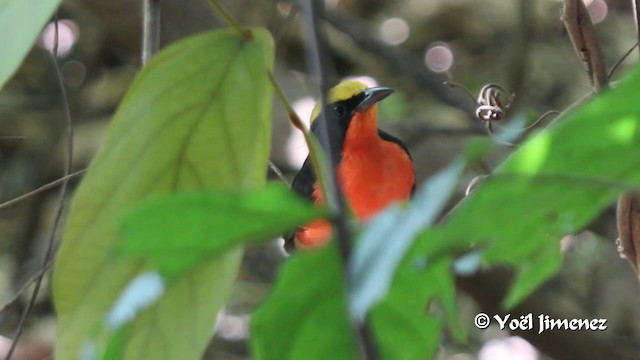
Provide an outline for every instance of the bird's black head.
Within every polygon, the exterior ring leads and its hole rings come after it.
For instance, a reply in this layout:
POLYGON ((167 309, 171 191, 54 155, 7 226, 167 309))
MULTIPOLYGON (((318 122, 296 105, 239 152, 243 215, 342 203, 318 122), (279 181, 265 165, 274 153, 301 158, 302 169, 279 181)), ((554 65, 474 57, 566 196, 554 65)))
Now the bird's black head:
POLYGON ((320 103, 316 104, 311 117, 311 130, 316 136, 322 144, 325 130, 332 135, 330 142, 334 157, 333 162, 335 164, 339 163, 345 136, 355 112, 363 112, 392 93, 393 89, 386 87, 375 87, 369 88, 360 81, 352 80, 348 80, 342 82, 330 90, 327 99, 327 103, 323 110, 320 103), (326 127, 325 125, 321 122, 326 121, 326 127))

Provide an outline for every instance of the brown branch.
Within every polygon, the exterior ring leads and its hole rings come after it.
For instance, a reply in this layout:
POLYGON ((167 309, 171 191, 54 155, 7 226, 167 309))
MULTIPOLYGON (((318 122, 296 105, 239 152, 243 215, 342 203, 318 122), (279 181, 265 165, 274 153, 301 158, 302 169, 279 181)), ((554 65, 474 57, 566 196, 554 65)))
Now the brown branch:
MULTIPOLYGON (((338 178, 336 169, 340 158, 340 154, 336 154, 332 142, 338 138, 339 129, 337 123, 324 120, 327 114, 322 110, 319 115, 318 123, 322 130, 322 136, 318 139, 327 153, 327 158, 329 166, 327 179, 324 190, 326 202, 332 217, 332 223, 342 262, 345 281, 349 287, 350 282, 347 270, 351 255, 353 236, 349 221, 349 211, 345 198, 338 184, 338 178)), ((300 0, 300 8, 305 24, 306 51, 308 66, 311 73, 319 83, 320 91, 320 103, 325 109, 326 99, 331 84, 335 82, 335 72, 331 66, 332 62, 328 44, 321 25, 321 20, 324 16, 324 0, 300 0)), ((379 359, 376 343, 367 319, 363 321, 352 321, 351 326, 362 357, 371 360, 379 359)), ((323 174, 317 173, 318 178, 323 174)))
POLYGON ((631 194, 623 194, 619 199, 617 204, 618 250, 621 256, 627 259, 636 273, 639 274, 638 263, 639 250, 634 240, 640 238, 640 200, 631 194))
POLYGON ((582 0, 565 0, 562 17, 574 47, 580 59, 584 64, 588 73, 591 83, 596 93, 608 87, 609 81, 607 69, 604 63, 604 57, 598 40, 588 11, 582 0))

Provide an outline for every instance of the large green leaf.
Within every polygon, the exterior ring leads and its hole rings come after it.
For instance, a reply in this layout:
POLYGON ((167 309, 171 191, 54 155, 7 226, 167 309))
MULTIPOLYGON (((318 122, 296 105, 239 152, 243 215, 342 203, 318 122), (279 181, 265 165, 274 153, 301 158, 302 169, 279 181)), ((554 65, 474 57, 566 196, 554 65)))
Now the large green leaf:
POLYGON ((123 237, 118 247, 122 253, 134 255, 149 259, 153 266, 167 278, 174 278, 198 265, 204 260, 237 244, 274 238, 292 229, 301 224, 322 216, 324 212, 290 191, 287 187, 279 182, 253 191, 209 191, 205 193, 182 193, 154 198, 138 207, 126 216, 123 226, 123 237), (163 239, 163 242, 150 242, 149 239, 163 239))
POLYGON ((37 37, 46 23, 51 17, 61 0, 0 0, 0 34, 5 34, 0 42, 0 90, 5 83, 14 73, 31 48, 37 37))
POLYGON ((521 300, 555 272, 560 264, 560 252, 559 241, 562 236, 580 231, 605 207, 613 203, 622 190, 629 189, 640 182, 640 157, 636 156, 640 145, 640 103, 635 99, 640 83, 640 67, 618 86, 569 115, 557 124, 538 133, 515 152, 467 199, 453 213, 437 236, 426 236, 422 245, 430 250, 422 253, 432 256, 454 246, 460 247, 477 246, 484 247, 483 258, 486 262, 512 265, 520 272, 505 306, 512 306, 521 300))
MULTIPOLYGON (((112 257, 118 235, 117 228, 123 214, 151 196, 186 190, 219 189, 250 189, 264 184, 270 137, 271 90, 265 73, 273 65, 273 44, 266 30, 255 29, 250 40, 232 31, 215 31, 196 36, 172 45, 154 57, 135 80, 115 116, 103 148, 96 157, 75 196, 54 272, 54 297, 58 318, 58 337, 56 359, 75 359, 101 326, 107 312, 128 282, 149 265, 142 260, 112 257)), ((168 283, 161 299, 141 313, 127 328, 126 342, 121 349, 122 359, 198 359, 206 345, 218 311, 225 301, 237 271, 242 249, 234 248, 224 252, 175 281, 168 283)), ((162 242, 163 238, 147 238, 151 242, 162 242)))
POLYGON ((297 254, 289 259, 281 271, 272 294, 266 303, 252 315, 251 325, 252 357, 257 360, 318 359, 355 359, 357 355, 354 339, 350 331, 343 271, 336 245, 333 243, 320 250, 297 254))

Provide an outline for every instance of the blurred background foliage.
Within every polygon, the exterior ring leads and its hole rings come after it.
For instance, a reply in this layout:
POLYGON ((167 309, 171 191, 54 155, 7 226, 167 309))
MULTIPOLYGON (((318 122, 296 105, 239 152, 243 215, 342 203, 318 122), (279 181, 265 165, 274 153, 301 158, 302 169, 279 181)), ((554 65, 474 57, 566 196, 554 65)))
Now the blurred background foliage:
MULTIPOLYGON (((329 23, 327 29, 338 74, 342 77, 359 76, 369 82, 393 87, 397 92, 381 104, 381 127, 405 141, 416 163, 418 179, 424 180, 455 158, 470 138, 487 136, 481 122, 468 116, 474 104, 460 89, 445 88, 441 81, 450 80, 463 84, 474 94, 486 83, 497 83, 516 95, 504 122, 523 116, 530 121, 549 110, 562 110, 592 91, 581 61, 576 56, 560 17, 562 2, 555 0, 386 0, 325 0, 329 23)), ((98 148, 114 111, 140 65, 141 2, 137 0, 64 0, 59 10, 61 39, 59 57, 75 126, 74 170, 84 169, 98 148)), ((0 135, 25 136, 24 140, 0 140, 0 201, 11 199, 61 177, 64 160, 64 111, 53 66, 45 49, 51 46, 52 28, 48 26, 17 73, 0 92, 0 135)), ((617 346, 636 348, 640 335, 637 279, 615 250, 615 217, 613 205, 586 232, 557 240, 565 256, 562 271, 538 291, 561 311, 609 319, 609 331, 599 334, 617 346)), ((6 302, 38 271, 52 221, 56 191, 48 191, 0 211, 0 306, 6 302)), ((306 74, 303 40, 296 2, 288 0, 221 1, 242 24, 268 27, 276 41, 276 75, 296 110, 307 119, 313 105, 311 81, 306 74)), ((244 359, 250 357, 247 344, 249 313, 268 293, 280 263, 285 259, 277 240, 270 244, 249 247, 230 302, 219 318, 215 336, 205 359, 244 359)), ((458 304, 463 325, 471 331, 468 345, 457 344, 447 335, 436 358, 452 360, 489 359, 546 359, 527 341, 492 327, 483 331, 471 327, 479 306, 461 290, 458 304)), ((609 68, 636 42, 630 0, 585 0, 593 18, 609 68)), ((203 0, 164 0, 162 4, 162 41, 163 46, 196 32, 224 26, 203 0)), ((15 359, 44 359, 51 353, 55 330, 49 287, 46 282, 15 359)), ((291 178, 306 155, 305 143, 289 124, 281 107, 275 104, 272 160, 291 178)), ((12 335, 26 301, 25 295, 0 316, 0 355, 12 335)), ((488 173, 511 149, 500 146, 484 159, 484 165, 467 173, 460 183, 459 199, 466 184, 474 176, 488 173)), ((620 66, 613 81, 637 61, 637 52, 620 66)), ((576 333, 576 344, 559 344, 555 346, 579 346, 580 334, 576 333)))

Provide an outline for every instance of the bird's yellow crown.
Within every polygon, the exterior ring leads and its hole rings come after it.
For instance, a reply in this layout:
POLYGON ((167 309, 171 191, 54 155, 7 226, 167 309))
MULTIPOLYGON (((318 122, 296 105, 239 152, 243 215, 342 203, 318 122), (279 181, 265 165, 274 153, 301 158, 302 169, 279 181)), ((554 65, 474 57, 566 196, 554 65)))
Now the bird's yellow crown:
MULTIPOLYGON (((340 101, 346 100, 358 94, 367 89, 367 86, 363 83, 357 80, 344 80, 334 87, 330 89, 328 94, 327 103, 332 103, 340 101)), ((322 107, 320 103, 321 102, 317 102, 312 112, 311 117, 311 122, 315 121, 315 119, 319 116, 322 107)))

